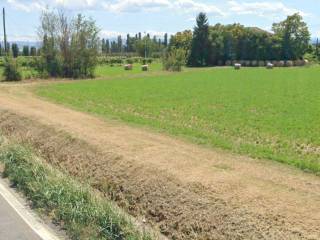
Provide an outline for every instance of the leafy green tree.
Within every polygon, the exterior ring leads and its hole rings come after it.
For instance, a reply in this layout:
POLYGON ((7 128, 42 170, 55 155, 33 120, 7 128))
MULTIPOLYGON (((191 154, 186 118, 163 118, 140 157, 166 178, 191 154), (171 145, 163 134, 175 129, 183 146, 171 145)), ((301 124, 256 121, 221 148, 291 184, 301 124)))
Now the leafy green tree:
POLYGON ((190 56, 188 60, 188 65, 191 66, 207 66, 209 63, 209 26, 207 17, 205 13, 200 13, 197 17, 196 21, 197 23, 196 27, 194 29, 192 44, 190 56))
POLYGON ((17 58, 19 55, 19 48, 17 44, 15 43, 13 43, 12 46, 12 54, 14 58, 17 58))
POLYGON ((190 51, 192 44, 192 38, 193 36, 192 31, 188 30, 184 30, 186 31, 176 33, 176 34, 172 36, 170 42, 169 47, 169 51, 173 49, 181 49, 185 52, 184 53, 186 59, 189 57, 190 51))
POLYGON ((39 31, 40 36, 43 40, 41 51, 41 60, 39 70, 53 77, 62 77, 79 78, 92 77, 94 74, 94 69, 97 63, 97 57, 100 44, 100 40, 98 36, 99 32, 94 21, 86 18, 80 14, 71 19, 67 18, 63 13, 56 14, 56 12, 44 11, 41 17, 41 24, 39 31))
POLYGON ((287 17, 287 19, 279 23, 274 23, 272 29, 277 37, 281 39, 282 49, 282 53, 285 60, 293 60, 297 59, 302 58, 307 51, 309 46, 310 38, 310 33, 307 24, 303 21, 302 16, 297 13, 287 17))

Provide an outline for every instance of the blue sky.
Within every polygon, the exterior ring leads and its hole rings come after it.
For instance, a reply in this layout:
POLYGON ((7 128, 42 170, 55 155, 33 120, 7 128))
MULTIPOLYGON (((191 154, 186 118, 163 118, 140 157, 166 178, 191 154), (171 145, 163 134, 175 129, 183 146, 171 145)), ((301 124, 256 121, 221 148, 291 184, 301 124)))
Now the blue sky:
MULTIPOLYGON (((41 12, 48 6, 51 8, 64 9, 70 16, 80 12, 95 19, 101 30, 101 37, 114 37, 120 34, 142 32, 146 31, 154 35, 160 36, 165 32, 171 34, 186 29, 192 29, 195 23, 195 17, 198 12, 202 11, 207 12, 210 24, 221 23, 232 23, 237 22, 249 26, 257 26, 269 31, 273 22, 277 22, 283 19, 288 15, 296 12, 300 12, 308 24, 313 37, 320 37, 320 0, 284 0, 280 1, 272 0, 227 0, 223 1, 219 0, 109 0, 0 0, 0 7, 6 7, 7 23, 7 33, 10 41, 33 41, 37 39, 36 29, 39 23, 39 17, 41 12)), ((2 27, 1 29, 0 41, 2 38, 2 27)))

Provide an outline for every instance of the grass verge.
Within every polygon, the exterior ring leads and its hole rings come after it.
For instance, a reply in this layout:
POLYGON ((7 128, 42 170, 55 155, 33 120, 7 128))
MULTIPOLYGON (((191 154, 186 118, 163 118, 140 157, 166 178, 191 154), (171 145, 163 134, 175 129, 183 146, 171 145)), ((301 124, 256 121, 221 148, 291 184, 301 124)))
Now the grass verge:
POLYGON ((69 177, 46 164, 34 155, 31 149, 24 146, 13 144, 8 144, 3 141, 0 144, 0 163, 4 163, 4 169, 3 176, 9 178, 12 184, 30 200, 33 208, 42 214, 49 216, 52 221, 60 225, 67 233, 71 239, 118 239, 141 240, 154 239, 157 237, 152 233, 144 230, 133 223, 133 220, 107 199, 101 197, 88 186, 79 183, 69 177))

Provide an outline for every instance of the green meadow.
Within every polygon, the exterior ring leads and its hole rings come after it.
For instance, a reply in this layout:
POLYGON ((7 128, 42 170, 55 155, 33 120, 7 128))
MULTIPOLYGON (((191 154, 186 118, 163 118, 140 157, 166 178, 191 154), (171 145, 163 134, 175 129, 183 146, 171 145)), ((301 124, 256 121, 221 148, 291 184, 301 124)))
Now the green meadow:
POLYGON ((119 67, 98 67, 97 76, 112 76, 106 80, 93 80, 77 81, 70 83, 59 83, 43 86, 36 89, 36 93, 44 98, 79 110, 97 115, 107 119, 115 119, 128 123, 147 127, 197 143, 259 158, 274 160, 285 163, 319 174, 320 166, 320 68, 316 67, 292 68, 278 68, 271 70, 263 68, 244 68, 239 71, 229 68, 186 69, 181 73, 160 74, 160 65, 155 65, 155 69, 145 75, 141 75, 141 70, 136 68, 129 74, 119 67))

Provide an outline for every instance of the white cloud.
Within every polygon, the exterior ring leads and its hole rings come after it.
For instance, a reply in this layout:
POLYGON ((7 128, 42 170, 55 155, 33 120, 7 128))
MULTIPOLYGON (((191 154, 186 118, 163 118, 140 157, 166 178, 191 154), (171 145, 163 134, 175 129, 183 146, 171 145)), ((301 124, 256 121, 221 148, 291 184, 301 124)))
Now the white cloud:
POLYGON ((229 11, 233 13, 233 14, 244 15, 255 15, 260 17, 273 18, 282 17, 293 14, 298 12, 299 13, 303 16, 307 16, 309 14, 304 13, 304 12, 294 8, 291 8, 278 1, 277 2, 273 1, 246 2, 233 0, 228 2, 229 7, 229 11))
POLYGON ((102 4, 107 11, 118 12, 129 12, 152 11, 157 11, 162 10, 171 11, 175 11, 178 13, 192 13, 205 12, 209 14, 224 15, 223 11, 213 4, 205 4, 199 1, 191 0, 177 0, 173 1, 163 0, 118 0, 111 3, 106 3, 102 4))
POLYGON ((29 12, 37 10, 44 10, 46 6, 46 4, 42 1, 27 1, 23 2, 19 0, 7 0, 8 4, 17 9, 25 12, 29 12))
POLYGON ((172 5, 173 8, 175 9, 184 11, 190 13, 194 13, 205 12, 208 14, 214 14, 223 16, 225 13, 215 5, 213 4, 205 4, 199 1, 189 0, 176 0, 172 5))
POLYGON ((98 9, 98 1, 94 0, 54 0, 54 4, 53 5, 67 9, 73 10, 86 9, 98 9))
POLYGON ((181 13, 190 13, 194 14, 200 12, 205 12, 212 15, 213 14, 222 16, 225 15, 223 11, 213 4, 204 4, 203 2, 195 0, 124 0, 53 0, 7 0, 9 4, 17 9, 22 11, 29 12, 36 10, 43 10, 46 6, 64 8, 70 10, 103 10, 114 13, 122 13, 124 12, 129 13, 157 11, 167 11, 181 13))
POLYGON ((138 0, 118 0, 118 1, 111 3, 103 3, 105 10, 115 12, 131 12, 150 11, 159 10, 162 8, 166 8, 170 6, 171 5, 169 1, 167 0, 146 0, 142 1, 138 0))

